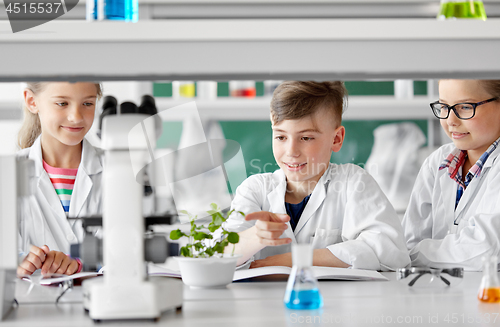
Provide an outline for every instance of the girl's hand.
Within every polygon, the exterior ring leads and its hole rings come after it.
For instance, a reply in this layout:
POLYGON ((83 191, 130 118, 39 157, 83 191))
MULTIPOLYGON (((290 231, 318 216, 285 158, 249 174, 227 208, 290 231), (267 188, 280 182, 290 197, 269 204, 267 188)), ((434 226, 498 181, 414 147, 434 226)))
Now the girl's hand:
POLYGON ((42 270, 42 275, 51 274, 53 273, 71 275, 76 273, 79 267, 77 260, 73 259, 62 252, 56 251, 51 251, 46 254, 46 257, 41 268, 42 270))
POLYGON ((49 248, 45 245, 40 248, 35 246, 31 246, 30 251, 24 259, 17 269, 17 275, 20 276, 30 275, 34 273, 37 269, 41 269, 43 264, 46 259, 46 256, 49 252, 49 248))

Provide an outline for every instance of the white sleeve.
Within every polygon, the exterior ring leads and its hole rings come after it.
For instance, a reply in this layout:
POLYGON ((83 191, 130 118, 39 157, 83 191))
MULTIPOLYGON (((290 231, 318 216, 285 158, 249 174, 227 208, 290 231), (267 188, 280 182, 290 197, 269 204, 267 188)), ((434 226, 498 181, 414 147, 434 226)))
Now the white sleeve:
POLYGON ((237 213, 238 210, 246 214, 254 212, 261 211, 263 206, 263 198, 265 198, 264 190, 264 186, 259 175, 253 175, 248 178, 236 189, 236 193, 231 205, 231 210, 235 210, 224 224, 224 228, 229 231, 240 232, 245 230, 254 226, 255 221, 246 221, 242 215, 237 213))
POLYGON ((450 234, 442 239, 425 239, 420 242, 411 250, 410 255, 413 266, 428 266, 437 268, 441 268, 461 266, 470 271, 478 271, 482 269, 482 256, 487 255, 494 255, 498 256, 500 253, 500 213, 493 213, 489 214, 481 213, 473 216, 468 219, 462 219, 461 223, 468 225, 461 229, 458 234, 450 234))
POLYGON ((378 270, 392 270, 408 266, 410 261, 403 237, 403 233, 400 221, 394 209, 373 178, 361 168, 354 175, 349 177, 346 187, 346 203, 342 233, 343 242, 328 246, 329 250, 338 258, 354 268, 378 270))
POLYGON ((432 210, 432 191, 435 180, 435 171, 438 168, 432 166, 428 157, 423 164, 416 179, 402 223, 407 246, 409 250, 413 249, 421 240, 432 238, 432 227, 433 223, 432 210))
MULTIPOLYGON (((461 266, 470 271, 477 271, 482 269, 482 256, 487 255, 500 255, 500 174, 496 173, 498 169, 493 166, 486 176, 483 171, 483 178, 487 178, 481 186, 488 188, 484 191, 485 197, 477 198, 473 201, 482 201, 478 205, 476 212, 459 220, 458 233, 448 234, 439 239, 432 239, 433 220, 444 219, 446 217, 433 217, 431 211, 432 188, 435 182, 430 172, 426 173, 421 171, 417 180, 404 221, 405 234, 413 266, 428 266, 438 268, 461 266)), ((432 168, 428 165, 427 169, 432 168)))

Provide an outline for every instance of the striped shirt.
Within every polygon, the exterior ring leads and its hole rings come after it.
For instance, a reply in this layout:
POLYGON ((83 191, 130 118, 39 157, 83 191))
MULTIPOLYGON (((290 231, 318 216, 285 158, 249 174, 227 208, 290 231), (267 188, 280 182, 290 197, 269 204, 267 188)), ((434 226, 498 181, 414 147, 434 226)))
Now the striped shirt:
POLYGON ((456 148, 448 156, 442 163, 439 167, 439 171, 446 168, 448 169, 448 175, 458 184, 457 189, 457 193, 455 205, 455 209, 456 209, 465 189, 469 184, 473 178, 481 176, 480 175, 483 167, 490 154, 496 149, 500 141, 500 138, 493 142, 490 146, 485 153, 483 153, 476 163, 471 167, 466 176, 464 180, 462 180, 462 174, 460 170, 464 163, 467 158, 467 151, 456 148))
POLYGON ((56 192, 58 195, 65 213, 68 217, 69 212, 70 202, 78 169, 55 168, 50 166, 43 160, 43 166, 46 171, 47 172, 56 192))

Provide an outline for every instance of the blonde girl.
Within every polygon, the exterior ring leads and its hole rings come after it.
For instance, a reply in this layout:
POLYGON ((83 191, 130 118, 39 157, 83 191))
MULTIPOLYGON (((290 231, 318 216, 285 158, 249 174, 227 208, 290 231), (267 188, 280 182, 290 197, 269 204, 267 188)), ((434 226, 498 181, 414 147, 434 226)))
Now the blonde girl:
POLYGON ((22 204, 22 219, 20 253, 26 256, 18 268, 18 275, 29 275, 41 268, 42 274, 56 273, 69 275, 81 271, 82 265, 80 260, 69 256, 70 245, 83 241, 83 231, 80 223, 67 219, 92 215, 101 213, 101 187, 102 163, 98 151, 84 138, 93 123, 97 101, 102 95, 101 84, 86 82, 73 83, 63 82, 43 82, 39 83, 28 83, 24 93, 24 121, 18 136, 20 149, 19 156, 29 158, 35 161, 35 194, 30 201, 22 204))

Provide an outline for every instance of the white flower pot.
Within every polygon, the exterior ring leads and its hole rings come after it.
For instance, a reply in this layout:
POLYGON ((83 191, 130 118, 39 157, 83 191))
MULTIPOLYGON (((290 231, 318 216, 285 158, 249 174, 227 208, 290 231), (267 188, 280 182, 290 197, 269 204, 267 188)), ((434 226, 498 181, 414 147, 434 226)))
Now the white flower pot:
POLYGON ((193 288, 217 288, 224 287, 232 282, 237 260, 242 255, 233 255, 225 254, 223 258, 216 257, 204 258, 174 257, 178 262, 183 282, 187 285, 193 288))

